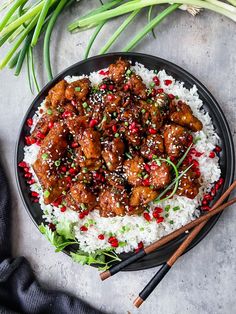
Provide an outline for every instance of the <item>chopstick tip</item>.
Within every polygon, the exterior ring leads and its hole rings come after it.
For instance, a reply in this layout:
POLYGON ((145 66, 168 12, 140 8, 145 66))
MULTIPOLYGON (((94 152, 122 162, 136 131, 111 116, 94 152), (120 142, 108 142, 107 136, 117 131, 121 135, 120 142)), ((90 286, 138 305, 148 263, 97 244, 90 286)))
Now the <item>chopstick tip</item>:
POLYGON ((139 308, 142 304, 144 301, 139 295, 134 301, 133 303, 135 307, 139 308))
POLYGON ((111 274, 109 270, 105 271, 101 273, 100 272, 100 277, 102 281, 103 281, 111 276, 111 274))

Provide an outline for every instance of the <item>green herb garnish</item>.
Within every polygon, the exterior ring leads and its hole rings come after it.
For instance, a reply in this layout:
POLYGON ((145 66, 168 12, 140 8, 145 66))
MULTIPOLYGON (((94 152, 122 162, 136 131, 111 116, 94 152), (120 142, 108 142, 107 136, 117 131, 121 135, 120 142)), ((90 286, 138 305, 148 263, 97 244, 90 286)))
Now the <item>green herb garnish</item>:
POLYGON ((75 87, 75 91, 78 92, 82 91, 81 90, 81 87, 75 87))

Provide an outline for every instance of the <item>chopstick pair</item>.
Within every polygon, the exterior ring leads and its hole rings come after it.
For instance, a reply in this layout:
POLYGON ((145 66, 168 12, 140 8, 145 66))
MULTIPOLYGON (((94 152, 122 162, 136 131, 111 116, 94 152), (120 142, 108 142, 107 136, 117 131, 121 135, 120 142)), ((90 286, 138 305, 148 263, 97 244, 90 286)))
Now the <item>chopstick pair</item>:
POLYGON ((100 274, 101 279, 104 280, 117 273, 125 267, 140 259, 146 255, 152 252, 158 248, 172 240, 186 231, 193 229, 192 231, 166 263, 162 266, 156 274, 146 286, 135 300, 134 304, 137 308, 143 303, 159 283, 181 255, 182 255, 187 248, 200 231, 205 225, 210 218, 222 211, 236 202, 236 197, 226 203, 222 205, 224 201, 236 187, 236 181, 234 181, 228 189, 223 194, 219 199, 212 207, 210 211, 206 214, 189 223, 166 236, 156 241, 150 245, 142 249, 128 258, 113 266, 108 270, 100 274))

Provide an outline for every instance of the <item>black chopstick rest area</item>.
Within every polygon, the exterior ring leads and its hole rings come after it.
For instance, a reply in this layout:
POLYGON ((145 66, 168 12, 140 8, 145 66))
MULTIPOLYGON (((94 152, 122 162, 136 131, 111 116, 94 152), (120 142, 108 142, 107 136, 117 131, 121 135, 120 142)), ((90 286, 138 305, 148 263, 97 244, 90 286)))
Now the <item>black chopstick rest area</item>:
POLYGON ((163 265, 152 279, 140 293, 139 296, 143 301, 147 299, 147 298, 160 282, 170 269, 171 268, 167 263, 163 264, 163 265))
POLYGON ((122 269, 131 264, 140 259, 146 255, 146 251, 145 253, 144 249, 140 249, 140 251, 136 253, 135 253, 128 258, 113 266, 109 269, 111 276, 122 270, 122 269))

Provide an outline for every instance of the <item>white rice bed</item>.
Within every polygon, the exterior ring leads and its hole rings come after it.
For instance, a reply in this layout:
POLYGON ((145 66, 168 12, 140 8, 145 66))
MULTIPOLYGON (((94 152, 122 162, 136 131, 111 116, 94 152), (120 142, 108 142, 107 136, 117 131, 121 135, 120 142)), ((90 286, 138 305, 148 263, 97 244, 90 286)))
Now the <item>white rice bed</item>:
MULTIPOLYGON (((125 246, 116 248, 117 253, 132 251, 137 248, 138 244, 141 240, 145 246, 169 233, 177 229, 194 219, 199 215, 198 207, 200 206, 205 193, 209 192, 213 184, 220 178, 221 172, 218 157, 209 158, 209 153, 214 149, 218 142, 218 136, 215 132, 210 116, 201 108, 203 104, 197 92, 196 85, 189 90, 185 88, 183 82, 176 81, 163 70, 156 74, 151 70, 146 69, 143 65, 137 63, 133 68, 137 74, 141 76, 145 84, 149 87, 153 77, 157 75, 160 80, 160 88, 163 88, 165 92, 173 94, 189 104, 194 114, 203 122, 203 130, 199 132, 193 133, 194 138, 199 139, 195 145, 196 150, 204 154, 199 157, 193 157, 199 161, 199 167, 201 174, 201 185, 199 193, 194 200, 189 199, 185 197, 176 195, 171 199, 163 202, 157 205, 150 205, 150 214, 152 217, 152 210, 157 206, 164 208, 169 205, 168 217, 165 217, 165 210, 163 213, 164 221, 158 224, 154 218, 151 222, 146 221, 143 216, 130 216, 106 218, 101 217, 97 211, 93 211, 83 219, 79 219, 78 213, 69 209, 62 213, 59 208, 44 204, 43 199, 43 192, 35 176, 36 183, 31 185, 31 190, 38 192, 40 196, 39 201, 43 212, 43 216, 47 222, 60 223, 71 223, 74 229, 76 239, 79 241, 81 250, 88 252, 93 252, 98 249, 105 249, 109 247, 108 239, 112 234, 121 242, 126 242, 125 246), (91 225, 86 232, 80 231, 80 227, 85 224, 91 225), (168 86, 163 83, 167 78, 173 82, 168 86), (97 239, 99 234, 105 234, 105 240, 97 239), (179 206, 180 210, 174 211, 173 208, 179 206)), ((39 147, 35 144, 25 147, 25 152, 24 161, 31 165, 36 159, 39 147)), ((88 76, 93 86, 99 84, 104 76, 101 75, 97 72, 93 72, 88 76)), ((32 130, 41 115, 38 110, 35 115, 32 130)), ((68 82, 74 81, 84 76, 78 77, 65 77, 68 82)), ((44 101, 40 108, 44 109, 44 101)))

